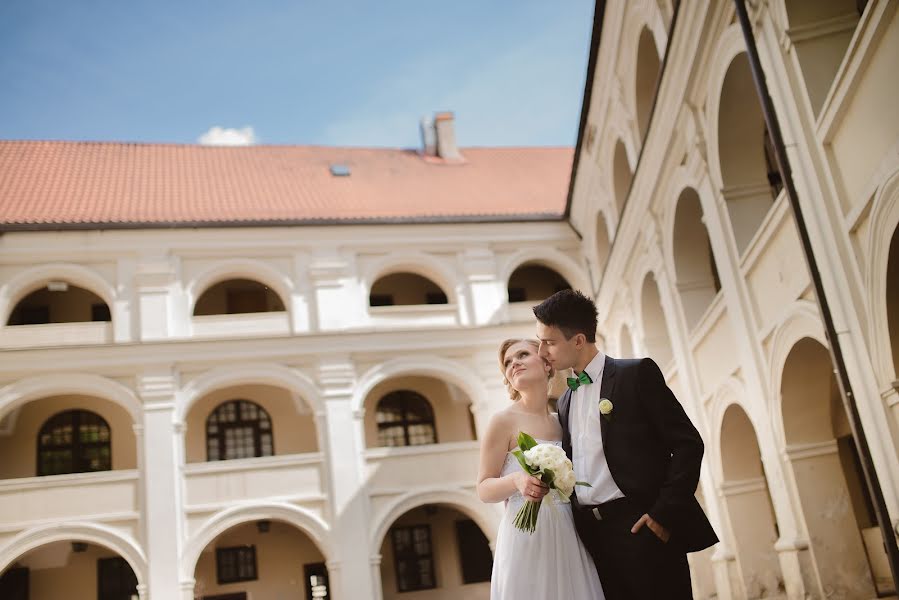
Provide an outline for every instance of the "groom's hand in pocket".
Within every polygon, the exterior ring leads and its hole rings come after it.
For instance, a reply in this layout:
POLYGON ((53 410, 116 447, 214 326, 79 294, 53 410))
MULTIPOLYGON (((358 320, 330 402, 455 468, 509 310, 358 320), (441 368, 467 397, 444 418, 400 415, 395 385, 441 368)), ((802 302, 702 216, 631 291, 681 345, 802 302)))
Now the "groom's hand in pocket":
POLYGON ((631 530, 632 534, 638 533, 641 528, 645 526, 649 528, 663 543, 667 543, 670 537, 670 532, 658 522, 651 518, 648 514, 644 514, 634 525, 631 530))

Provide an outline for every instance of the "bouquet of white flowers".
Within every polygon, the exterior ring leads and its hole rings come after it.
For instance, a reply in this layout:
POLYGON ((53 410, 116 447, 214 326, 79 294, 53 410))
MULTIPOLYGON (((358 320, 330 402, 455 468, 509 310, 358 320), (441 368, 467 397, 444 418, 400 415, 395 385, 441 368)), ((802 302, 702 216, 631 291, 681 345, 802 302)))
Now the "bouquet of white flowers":
MULTIPOLYGON (((534 438, 521 431, 518 437, 518 449, 511 451, 525 472, 538 478, 552 490, 556 490, 563 502, 568 502, 576 484, 591 487, 588 483, 575 480, 572 464, 561 447, 551 444, 538 444, 534 438)), ((526 501, 517 513, 514 524, 517 529, 531 533, 535 530, 539 511, 542 503, 542 499, 538 501, 526 501)))

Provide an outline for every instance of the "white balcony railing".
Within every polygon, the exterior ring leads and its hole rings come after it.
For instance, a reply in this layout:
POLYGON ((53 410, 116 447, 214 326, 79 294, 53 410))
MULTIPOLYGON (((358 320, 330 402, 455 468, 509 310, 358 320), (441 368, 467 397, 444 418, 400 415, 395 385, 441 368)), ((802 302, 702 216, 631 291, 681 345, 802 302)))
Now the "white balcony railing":
POLYGON ((48 347, 55 346, 98 344, 108 343, 112 341, 112 322, 72 322, 70 323, 59 323, 28 325, 20 325, 0 327, 0 347, 6 348, 48 347))
POLYGON ((193 337, 218 337, 284 335, 290 334, 290 325, 289 314, 283 311, 274 312, 213 315, 194 316, 191 321, 193 337))
POLYGON ((403 447, 372 448, 365 451, 366 471, 366 483, 371 493, 391 493, 395 491, 405 491, 411 488, 453 484, 469 487, 476 483, 480 445, 477 440, 403 447))
POLYGON ((185 468, 186 490, 186 502, 189 509, 211 508, 239 501, 273 499, 296 502, 321 502, 325 497, 324 470, 322 453, 308 453, 188 464, 185 468))
POLYGON ((139 476, 137 470, 117 470, 111 471, 13 479, 0 481, 0 530, 7 531, 23 528, 32 523, 60 520, 124 520, 138 517, 139 505, 139 476))
POLYGON ((508 317, 510 322, 531 322, 534 320, 533 307, 540 302, 536 301, 525 301, 523 302, 512 302, 508 303, 508 317))
POLYGON ((401 305, 368 307, 369 315, 372 325, 379 327, 418 327, 453 326, 459 324, 457 304, 427 304, 425 305, 401 305))

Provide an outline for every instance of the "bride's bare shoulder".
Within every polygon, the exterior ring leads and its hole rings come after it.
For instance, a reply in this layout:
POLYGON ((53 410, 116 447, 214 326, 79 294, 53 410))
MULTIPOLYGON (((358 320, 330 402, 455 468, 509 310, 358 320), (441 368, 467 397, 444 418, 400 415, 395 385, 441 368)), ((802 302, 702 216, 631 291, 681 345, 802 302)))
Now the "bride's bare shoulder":
POLYGON ((518 415, 507 407, 498 411, 492 415, 489 426, 492 428, 496 428, 507 429, 515 425, 518 419, 518 415))
POLYGON ((488 427, 491 436, 497 436, 507 440, 513 448, 519 432, 524 426, 522 419, 521 413, 513 408, 508 407, 494 413, 489 422, 488 427))

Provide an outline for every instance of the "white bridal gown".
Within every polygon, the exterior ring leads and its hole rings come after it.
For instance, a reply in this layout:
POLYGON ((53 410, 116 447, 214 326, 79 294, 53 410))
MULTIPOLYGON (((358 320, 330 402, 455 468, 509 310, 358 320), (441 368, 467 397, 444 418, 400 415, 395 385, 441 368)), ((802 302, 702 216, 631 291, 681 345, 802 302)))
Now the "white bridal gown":
MULTIPOLYGON (((531 534, 517 530, 514 525, 515 517, 524 500, 519 491, 509 498, 498 532, 491 583, 491 600, 551 599, 584 600, 605 600, 594 564, 576 533, 570 504, 562 502, 554 489, 544 499, 539 514, 535 531, 531 534)), ((504 476, 521 469, 516 457, 508 454, 501 472, 504 476)), ((537 440, 542 443, 554 443, 561 447, 561 442, 537 440)))

